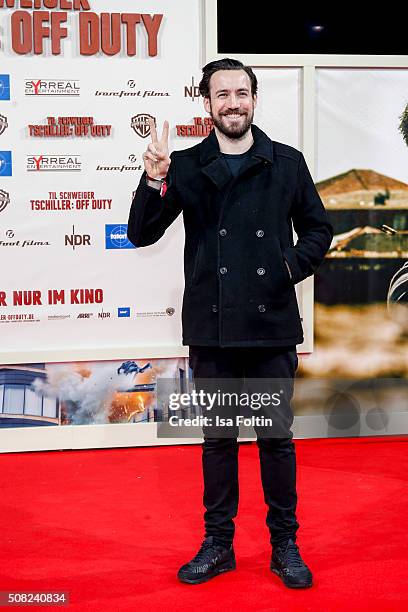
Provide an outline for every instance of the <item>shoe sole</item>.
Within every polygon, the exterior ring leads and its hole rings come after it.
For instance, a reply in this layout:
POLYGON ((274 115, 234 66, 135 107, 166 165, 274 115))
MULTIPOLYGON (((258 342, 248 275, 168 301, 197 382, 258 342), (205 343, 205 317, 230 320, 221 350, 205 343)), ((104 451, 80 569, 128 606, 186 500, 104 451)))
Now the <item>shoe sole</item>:
POLYGON ((178 575, 178 578, 181 582, 189 584, 200 584, 205 582, 215 577, 220 574, 237 569, 236 568, 236 562, 229 561, 219 565, 219 566, 214 569, 212 573, 204 577, 195 579, 190 579, 182 577, 178 575))
POLYGON ((294 584, 290 583, 285 580, 285 577, 279 569, 272 567, 271 566, 271 571, 277 575, 283 582, 288 588, 300 589, 305 588, 309 588, 313 586, 313 581, 305 583, 299 584, 294 584))

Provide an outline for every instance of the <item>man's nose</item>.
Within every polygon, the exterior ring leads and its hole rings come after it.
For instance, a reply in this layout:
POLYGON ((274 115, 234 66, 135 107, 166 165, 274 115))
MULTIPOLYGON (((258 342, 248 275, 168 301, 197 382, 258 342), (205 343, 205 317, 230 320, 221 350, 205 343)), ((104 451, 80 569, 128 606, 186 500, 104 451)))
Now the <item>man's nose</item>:
POLYGON ((239 106, 239 100, 235 93, 230 93, 228 103, 229 101, 229 106, 232 108, 238 108, 239 106))

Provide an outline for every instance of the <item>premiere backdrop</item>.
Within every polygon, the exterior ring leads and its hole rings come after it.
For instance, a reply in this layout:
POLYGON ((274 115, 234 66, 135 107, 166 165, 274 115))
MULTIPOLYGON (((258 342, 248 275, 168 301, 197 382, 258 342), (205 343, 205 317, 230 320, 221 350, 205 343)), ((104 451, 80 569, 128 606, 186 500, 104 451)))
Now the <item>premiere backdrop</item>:
MULTIPOLYGON (((1 263, 0 304, 1 358, 2 363, 99 358, 109 359, 111 349, 120 357, 179 356, 187 354, 181 346, 181 306, 183 286, 183 231, 180 216, 159 243, 147 249, 135 249, 126 236, 128 214, 133 195, 142 173, 142 154, 150 139, 147 119, 154 116, 160 134, 164 119, 170 120, 170 149, 190 148, 211 130, 197 87, 201 73, 202 7, 199 0, 121 1, 119 7, 109 0, 91 0, 79 2, 59 2, 54 10, 25 8, 32 2, 0 2, 1 63, 0 76, 0 251, 1 263)), ((256 122, 274 138, 299 148, 299 69, 259 69, 260 93, 256 122)), ((305 322, 307 340, 312 336, 311 321, 305 322)), ((298 292, 301 312, 303 308, 300 286, 298 292)))
MULTIPOLYGON (((4 429, 1 450, 12 450, 146 444, 157 443, 155 424, 166 418, 167 407, 159 403, 156 381, 165 376, 178 390, 190 389, 191 378, 181 341, 180 312, 183 285, 182 266, 183 232, 180 218, 157 245, 139 251, 126 241, 126 223, 132 196, 142 173, 141 156, 149 140, 147 117, 154 117, 160 130, 164 119, 171 121, 170 149, 181 149, 195 144, 211 130, 197 89, 204 55, 200 49, 204 24, 200 1, 122 2, 119 14, 108 0, 61 2, 55 10, 34 11, 28 2, 0 1, 0 248, 1 266, 0 305, 1 363, 0 374, 0 424, 4 429), (22 443, 10 433, 27 431, 22 443), (78 425, 88 425, 85 436, 80 438, 78 425), (46 363, 51 353, 59 363, 46 363), (72 441, 63 435, 71 429, 72 441)), ((336 231, 332 246, 315 279, 316 345, 314 355, 300 360, 297 398, 294 407, 300 436, 402 432, 398 413, 406 411, 407 327, 408 78, 406 69, 319 69, 317 85, 317 185, 336 231), (373 388, 373 382, 385 381, 380 388, 373 388), (301 420, 306 414, 318 420, 301 420)), ((257 68, 260 84, 256 123, 274 139, 300 148, 302 70, 297 68, 257 68)), ((312 339, 311 294, 303 284, 296 288, 305 331, 305 344, 297 349, 307 351, 312 339)))
POLYGON ((177 124, 192 124, 194 114, 203 115, 199 106, 194 106, 189 95, 193 76, 199 72, 199 2, 139 1, 124 0, 119 5, 108 0, 81 2, 91 10, 47 11, 48 21, 39 22, 40 11, 26 9, 21 12, 3 7, 0 14, 3 44, 1 67, 2 96, 1 107, 2 120, 0 184, 2 198, 1 227, 2 286, 1 327, 3 362, 11 352, 62 350, 75 349, 117 346, 178 345, 182 285, 182 232, 178 223, 156 249, 138 253, 126 239, 126 224, 132 196, 142 173, 142 154, 149 140, 147 116, 155 116, 159 129, 166 117, 172 124, 171 148, 188 147, 196 138, 177 137, 177 124), (51 47, 59 37, 62 26, 66 31, 53 56, 51 47), (22 38, 28 53, 17 54, 12 47, 21 43, 22 38), (32 40, 44 46, 33 54, 28 43, 32 40), (66 21, 59 27, 54 18, 63 15, 66 21), (21 15, 21 34, 16 16, 21 15), (51 38, 42 36, 46 30, 51 38))
MULTIPOLYGON (((147 119, 154 116, 159 132, 165 119, 170 121, 170 150, 181 149, 197 144, 211 129, 198 89, 204 55, 202 45, 205 22, 201 0, 122 1, 119 7, 108 0, 60 1, 52 11, 47 3, 0 0, 0 256, 1 260, 0 313, 0 425, 4 431, 1 450, 157 443, 154 430, 139 425, 160 422, 167 407, 158 405, 156 386, 157 377, 169 377, 180 390, 191 384, 185 347, 181 346, 181 306, 183 287, 183 229, 180 217, 157 244, 139 251, 126 240, 126 225, 132 198, 142 173, 142 154, 150 140, 147 119), (90 425, 84 440, 59 436, 67 425, 90 425), (137 425, 131 434, 117 426, 114 431, 97 428, 112 425, 137 425), (23 441, 6 435, 11 429, 28 432, 23 441)), ((259 99, 255 122, 273 138, 300 149, 300 69, 258 69, 259 99)), ((300 312, 311 313, 311 295, 297 287, 300 312)), ((300 350, 310 347, 313 334, 311 316, 304 323, 306 341, 300 350)))

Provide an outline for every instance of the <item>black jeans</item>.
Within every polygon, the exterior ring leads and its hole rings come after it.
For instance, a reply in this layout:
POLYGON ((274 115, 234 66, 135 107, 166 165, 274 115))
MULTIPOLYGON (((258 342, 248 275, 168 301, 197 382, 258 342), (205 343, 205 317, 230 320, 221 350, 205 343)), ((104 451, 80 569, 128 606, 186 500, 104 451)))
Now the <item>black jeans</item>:
MULTIPOLYGON (((212 535, 218 543, 227 546, 232 542, 235 530, 234 519, 237 514, 239 493, 238 472, 238 448, 237 437, 216 437, 203 426, 204 440, 202 447, 202 461, 204 484, 203 502, 206 509, 204 516, 206 537, 212 535)), ((291 538, 296 541, 296 533, 299 526, 296 519, 296 456, 291 432, 286 433, 286 437, 265 437, 265 431, 260 432, 254 427, 257 434, 264 499, 268 507, 266 522, 270 532, 271 545, 277 545, 291 538)), ((290 400, 293 394, 294 378, 298 363, 295 346, 272 348, 268 347, 228 348, 197 346, 189 346, 189 362, 193 372, 194 379, 226 379, 237 378, 288 379, 289 391, 288 403, 290 412, 290 400)), ((289 427, 293 421, 292 412, 289 427)))

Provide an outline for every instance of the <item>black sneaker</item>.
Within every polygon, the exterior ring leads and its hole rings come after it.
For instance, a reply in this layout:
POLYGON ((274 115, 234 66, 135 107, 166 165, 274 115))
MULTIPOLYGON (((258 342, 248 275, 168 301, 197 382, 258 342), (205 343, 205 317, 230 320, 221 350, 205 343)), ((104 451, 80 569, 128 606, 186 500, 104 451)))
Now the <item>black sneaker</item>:
POLYGON ((236 565, 235 556, 232 544, 227 548, 214 543, 213 536, 208 536, 203 542, 199 551, 191 561, 181 567, 178 573, 179 580, 185 583, 196 584, 207 581, 221 573, 235 569, 236 565))
POLYGON ((273 550, 270 569, 279 576, 287 587, 294 588, 307 588, 312 586, 312 574, 310 570, 302 560, 298 547, 291 538, 284 545, 277 547, 273 547, 273 550))

